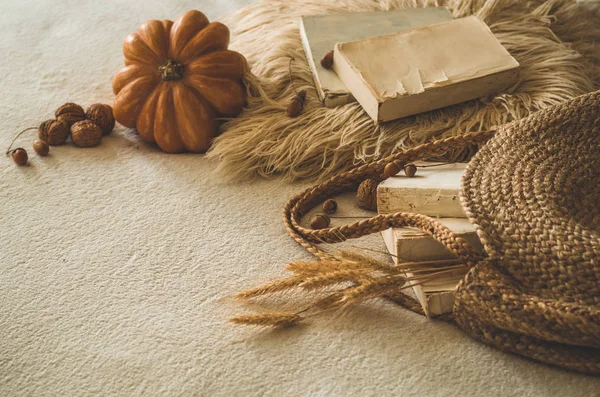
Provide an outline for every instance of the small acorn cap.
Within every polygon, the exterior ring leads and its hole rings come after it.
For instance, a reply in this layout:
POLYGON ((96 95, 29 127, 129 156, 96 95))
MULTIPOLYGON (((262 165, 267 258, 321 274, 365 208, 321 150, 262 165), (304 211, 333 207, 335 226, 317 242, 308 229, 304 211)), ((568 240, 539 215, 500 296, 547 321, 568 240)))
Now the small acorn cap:
POLYGON ((312 215, 310 225, 312 229, 318 230, 327 228, 330 224, 330 217, 324 214, 318 214, 313 216, 312 215))
POLYGON ((12 150, 10 154, 12 159, 17 165, 22 166, 26 165, 28 161, 28 155, 26 150, 22 148, 15 148, 17 149, 12 150))
POLYGON ((417 167, 413 164, 409 164, 404 167, 404 169, 405 175, 411 178, 415 176, 417 171, 417 167))
POLYGON ((322 208, 325 213, 328 214, 332 214, 336 212, 337 208, 337 203, 336 201, 332 199, 328 199, 322 204, 322 208))
POLYGON ((326 69, 330 69, 333 67, 334 59, 334 51, 328 51, 323 57, 320 62, 321 66, 326 69))

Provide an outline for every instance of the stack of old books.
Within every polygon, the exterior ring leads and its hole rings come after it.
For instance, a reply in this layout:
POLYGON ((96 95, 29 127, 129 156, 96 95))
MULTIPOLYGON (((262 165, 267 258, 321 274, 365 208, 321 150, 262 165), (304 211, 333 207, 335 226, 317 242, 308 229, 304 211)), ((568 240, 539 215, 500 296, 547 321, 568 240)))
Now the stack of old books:
MULTIPOLYGON (((453 231, 455 235, 464 239, 479 251, 483 249, 474 227, 466 217, 460 202, 459 195, 460 180, 467 164, 460 163, 439 165, 428 163, 420 163, 426 167, 421 167, 415 177, 409 178, 400 174, 381 183, 378 188, 378 212, 382 214, 400 212, 417 213, 437 218, 439 222, 453 231)), ((419 229, 407 227, 389 229, 381 233, 386 245, 396 264, 415 263, 415 267, 420 270, 419 276, 423 276, 423 263, 433 272, 438 268, 454 267, 455 271, 445 272, 443 276, 428 282, 414 283, 413 289, 427 316, 435 316, 452 311, 454 290, 467 269, 457 261, 455 256, 431 236, 419 229)), ((409 276, 413 276, 409 268, 407 272, 409 276)))

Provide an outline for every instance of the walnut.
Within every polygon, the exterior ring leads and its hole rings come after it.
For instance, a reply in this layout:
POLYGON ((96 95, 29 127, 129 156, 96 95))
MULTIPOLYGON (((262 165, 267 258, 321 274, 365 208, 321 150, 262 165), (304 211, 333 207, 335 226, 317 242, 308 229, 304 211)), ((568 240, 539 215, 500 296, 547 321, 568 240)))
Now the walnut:
POLYGON ((70 132, 68 124, 63 120, 50 119, 41 123, 38 129, 38 137, 43 141, 50 145, 58 145, 62 144, 66 141, 68 137, 70 132))
POLYGON ((74 103, 65 103, 56 110, 55 114, 56 118, 65 121, 68 125, 69 129, 76 122, 84 120, 86 116, 84 111, 82 107, 74 103))
POLYGON ((378 182, 372 179, 367 179, 359 185, 356 196, 358 206, 364 209, 371 210, 377 210, 377 190, 378 182))
POLYGON ((103 135, 102 132, 98 126, 89 120, 84 120, 76 123, 71 127, 71 139, 73 143, 77 146, 82 147, 88 147, 97 146, 101 141, 103 135))
POLYGON ((94 104, 89 107, 86 112, 86 117, 100 128, 103 134, 106 135, 110 133, 114 129, 115 121, 112 108, 110 105, 97 103, 99 104, 94 104))

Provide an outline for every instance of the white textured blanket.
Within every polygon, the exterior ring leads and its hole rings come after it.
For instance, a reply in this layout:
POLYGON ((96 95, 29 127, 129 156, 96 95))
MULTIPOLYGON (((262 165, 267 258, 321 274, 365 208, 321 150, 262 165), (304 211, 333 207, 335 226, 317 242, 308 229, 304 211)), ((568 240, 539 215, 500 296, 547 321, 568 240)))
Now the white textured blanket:
MULTIPOLYGON (((199 155, 165 155, 148 146, 120 127, 97 148, 78 149, 69 145, 51 149, 51 157, 39 158, 30 150, 30 166, 17 168, 7 157, 0 160, 0 396, 156 396, 263 396, 382 396, 593 396, 600 390, 600 380, 536 364, 481 345, 451 325, 427 320, 385 302, 373 302, 369 310, 355 310, 340 318, 320 320, 298 328, 268 333, 232 325, 225 320, 244 311, 226 298, 243 289, 285 274, 282 264, 309 256, 287 236, 280 221, 280 210, 289 197, 304 186, 262 181, 239 185, 221 184, 210 175, 216 165, 199 155)), ((19 1, 3 0, 0 4, 0 81, 0 147, 6 148, 15 132, 50 117, 55 108, 68 100, 81 103, 112 102, 110 79, 122 64, 121 45, 123 38, 147 19, 175 18, 187 9, 198 8, 214 19, 248 1, 201 0, 19 1)), ((33 134, 25 136, 17 142, 29 150, 33 134)))

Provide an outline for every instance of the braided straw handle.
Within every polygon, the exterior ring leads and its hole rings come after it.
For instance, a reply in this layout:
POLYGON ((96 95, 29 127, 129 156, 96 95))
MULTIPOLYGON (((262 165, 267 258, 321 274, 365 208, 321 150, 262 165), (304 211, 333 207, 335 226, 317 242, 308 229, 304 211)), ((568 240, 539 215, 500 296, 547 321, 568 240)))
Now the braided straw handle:
POLYGON ((449 150, 466 148, 468 145, 483 144, 495 134, 495 130, 470 133, 420 145, 375 162, 363 165, 337 175, 324 182, 308 189, 290 199, 284 208, 283 215, 283 222, 290 236, 312 254, 321 259, 331 259, 333 258, 315 245, 325 242, 330 243, 341 242, 351 238, 356 238, 385 230, 392 227, 403 227, 407 226, 416 227, 430 234, 453 253, 471 269, 481 258, 466 241, 456 236, 449 229, 432 218, 422 215, 406 213, 400 213, 381 215, 343 226, 317 230, 305 228, 300 225, 301 218, 321 202, 342 192, 353 191, 366 179, 372 179, 380 182, 386 179, 383 175, 384 166, 395 160, 399 160, 405 163, 428 158, 441 156, 449 150))

